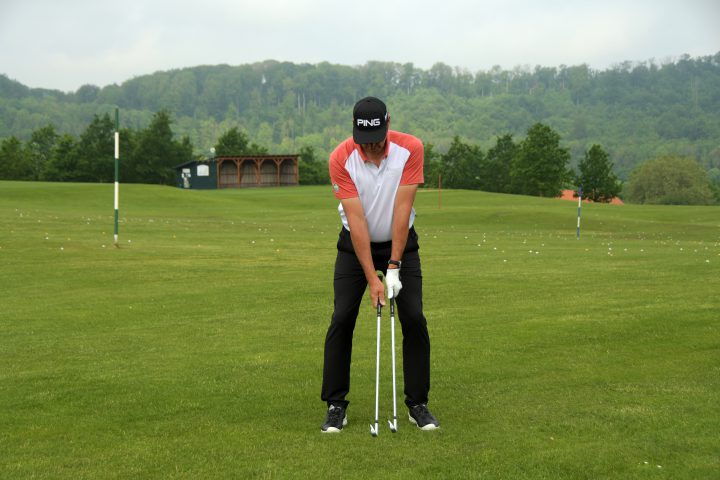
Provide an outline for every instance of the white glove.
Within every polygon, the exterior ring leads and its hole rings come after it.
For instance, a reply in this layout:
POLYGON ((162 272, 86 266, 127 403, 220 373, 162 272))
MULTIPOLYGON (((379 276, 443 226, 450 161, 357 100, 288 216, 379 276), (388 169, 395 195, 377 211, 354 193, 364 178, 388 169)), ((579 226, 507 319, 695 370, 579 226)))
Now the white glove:
POLYGON ((402 286, 399 276, 400 268, 396 268, 392 269, 388 268, 386 273, 385 278, 388 294, 389 300, 398 296, 402 286))

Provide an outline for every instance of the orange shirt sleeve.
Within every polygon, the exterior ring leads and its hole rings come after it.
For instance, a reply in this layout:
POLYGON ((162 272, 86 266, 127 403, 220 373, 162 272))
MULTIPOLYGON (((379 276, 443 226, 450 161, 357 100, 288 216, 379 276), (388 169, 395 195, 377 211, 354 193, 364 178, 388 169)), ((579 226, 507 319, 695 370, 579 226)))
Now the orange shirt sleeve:
POLYGON ((401 175, 400 185, 407 185, 420 184, 424 183, 423 165, 424 163, 424 146, 418 139, 414 139, 410 148, 410 155, 405 165, 402 176, 401 175))
POLYGON ((329 172, 334 194, 337 199, 355 198, 359 196, 357 189, 349 173, 345 167, 345 163, 352 150, 348 152, 347 141, 338 147, 330 156, 329 161, 329 172))

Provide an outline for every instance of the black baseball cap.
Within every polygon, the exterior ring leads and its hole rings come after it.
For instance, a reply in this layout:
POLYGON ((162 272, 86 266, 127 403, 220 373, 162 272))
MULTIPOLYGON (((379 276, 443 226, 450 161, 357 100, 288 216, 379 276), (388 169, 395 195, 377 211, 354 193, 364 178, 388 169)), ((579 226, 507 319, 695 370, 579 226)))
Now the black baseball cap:
POLYGON ((353 135, 354 141, 358 144, 363 144, 382 142, 386 137, 388 129, 388 121, 389 119, 386 106, 382 101, 374 97, 366 97, 356 102, 353 112, 353 135))

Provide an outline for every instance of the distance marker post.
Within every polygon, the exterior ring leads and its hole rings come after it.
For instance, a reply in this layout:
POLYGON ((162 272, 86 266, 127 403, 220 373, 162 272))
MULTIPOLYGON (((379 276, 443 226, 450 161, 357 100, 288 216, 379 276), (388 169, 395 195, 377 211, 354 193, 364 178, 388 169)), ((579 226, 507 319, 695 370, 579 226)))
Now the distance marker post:
POLYGON ((580 224, 581 216, 582 194, 582 187, 579 187, 578 192, 578 209, 577 222, 576 239, 578 239, 579 241, 580 235, 580 224))
POLYGON ((119 229, 118 225, 119 219, 119 109, 115 108, 115 122, 114 145, 114 221, 114 243, 115 247, 118 247, 119 235, 119 229))

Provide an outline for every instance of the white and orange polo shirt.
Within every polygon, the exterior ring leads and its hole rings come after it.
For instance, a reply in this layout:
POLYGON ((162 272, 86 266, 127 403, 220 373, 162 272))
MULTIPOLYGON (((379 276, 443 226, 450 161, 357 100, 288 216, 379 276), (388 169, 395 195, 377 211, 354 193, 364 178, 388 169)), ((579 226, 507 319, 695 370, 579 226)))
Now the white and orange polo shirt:
MULTIPOLYGON (((366 217, 371 242, 384 242, 392 239, 392 223, 395 198, 399 186, 424 183, 423 169, 424 151, 422 142, 414 136, 396 131, 388 130, 385 155, 379 167, 367 159, 360 148, 351 137, 340 144, 331 154, 329 160, 330 177, 336 198, 343 199, 359 197, 366 217)), ((338 208, 344 229, 350 229, 341 203, 338 208)), ((413 225, 416 211, 412 208, 408 229, 413 225)))

